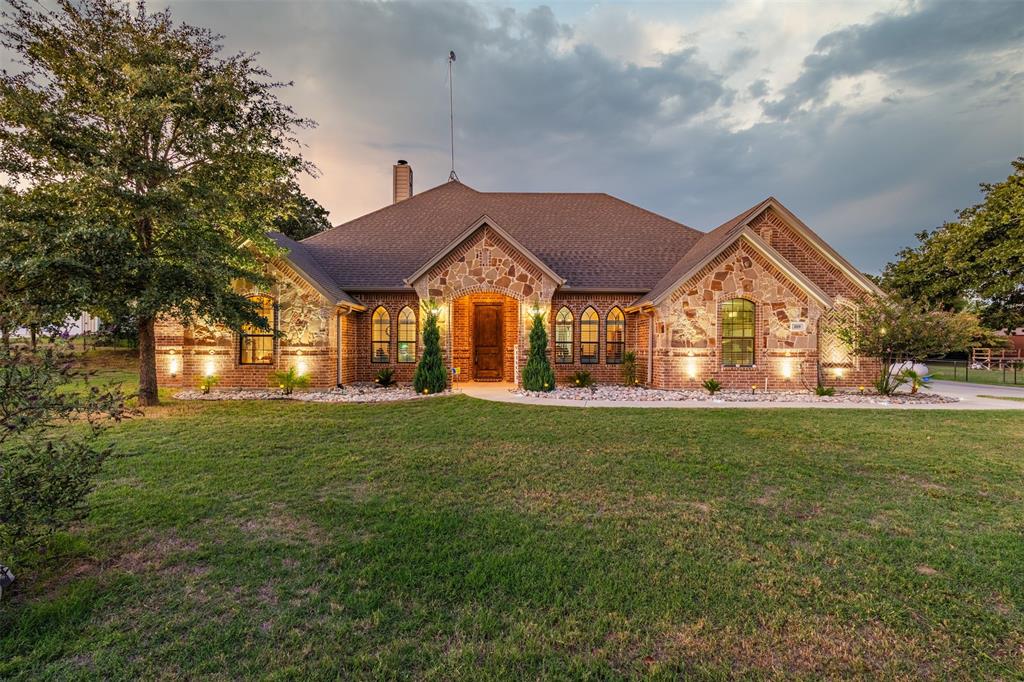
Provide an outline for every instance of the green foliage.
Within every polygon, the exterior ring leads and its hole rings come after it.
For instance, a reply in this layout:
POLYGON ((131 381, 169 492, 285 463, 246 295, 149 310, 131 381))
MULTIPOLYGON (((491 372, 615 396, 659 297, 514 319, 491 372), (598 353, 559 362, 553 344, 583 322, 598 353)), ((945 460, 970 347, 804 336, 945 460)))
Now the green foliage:
POLYGON ((638 383, 637 374, 637 360, 635 351, 624 351, 621 369, 623 378, 624 385, 629 386, 633 386, 638 383))
POLYGON ((315 200, 302 192, 298 185, 294 183, 287 199, 290 211, 287 215, 279 217, 274 221, 274 229, 297 241, 314 235, 331 228, 328 211, 315 200))
POLYGON ((833 387, 826 386, 822 384, 818 384, 814 389, 815 395, 822 397, 835 396, 835 388, 833 387))
POLYGON ((38 332, 50 328, 59 328, 70 317, 80 312, 84 302, 83 282, 88 273, 77 263, 62 255, 62 246, 54 240, 41 237, 60 232, 63 226, 52 215, 35 204, 33 200, 38 194, 27 190, 17 191, 13 188, 0 186, 0 333, 6 342, 10 334, 22 327, 38 332))
POLYGON ((415 391, 422 394, 436 394, 444 391, 447 386, 447 375, 440 345, 440 333, 438 323, 438 308, 435 302, 428 300, 421 305, 424 322, 423 337, 423 351, 415 371, 413 383, 415 391))
POLYGON ((710 378, 702 382, 702 387, 707 390, 710 395, 713 395, 721 389, 721 384, 716 379, 710 378))
POLYGON ((928 356, 967 349, 974 343, 974 339, 983 334, 977 317, 969 313, 930 311, 913 302, 878 296, 861 304, 856 315, 849 315, 839 321, 835 329, 837 337, 862 356, 877 358, 880 362, 880 371, 873 384, 880 394, 891 395, 903 382, 900 375, 892 370, 894 365, 903 361, 920 361, 928 356))
POLYGON ((579 388, 591 388, 597 384, 589 371, 578 371, 573 374, 573 386, 579 388))
POLYGON ((117 3, 104 0, 57 0, 53 11, 26 0, 10 0, 0 36, 22 71, 0 73, 0 173, 12 178, 11 185, 25 188, 16 198, 28 223, 53 228, 29 230, 30 248, 47 254, 48 270, 66 271, 69 300, 106 319, 134 318, 138 323, 140 356, 140 404, 157 403, 154 321, 162 315, 185 321, 197 316, 236 328, 245 323, 264 329, 270 328, 252 303, 231 289, 232 280, 265 281, 258 256, 278 253, 265 231, 294 212, 295 176, 315 170, 297 152, 296 130, 310 125, 277 99, 278 85, 250 54, 223 55, 219 37, 204 29, 173 21, 169 11, 149 12, 142 3, 117 3))
POLYGON ((922 375, 912 369, 905 369, 900 374, 899 378, 902 384, 909 384, 911 389, 911 394, 916 394, 922 388, 930 389, 931 387, 927 382, 931 379, 931 375, 922 375))
POLYGON ((522 374, 523 389, 530 391, 539 391, 546 392, 555 389, 555 376, 548 358, 548 339, 544 313, 537 313, 532 316, 532 326, 529 338, 530 345, 528 359, 522 374))
POLYGON ((897 295, 919 301, 930 307, 948 310, 976 309, 985 325, 995 329, 1024 327, 1024 156, 1012 162, 1013 172, 1003 183, 982 183, 983 202, 959 212, 958 219, 930 232, 924 231, 918 234, 919 245, 901 251, 896 262, 888 264, 883 272, 882 287, 897 295))
POLYGON ((294 366, 285 371, 276 371, 271 375, 270 384, 275 385, 283 391, 284 395, 291 395, 295 389, 306 389, 310 384, 310 377, 306 374, 299 374, 297 368, 294 366))
POLYGON ((209 394, 212 388, 219 384, 220 379, 218 375, 214 374, 206 374, 199 381, 199 387, 203 392, 205 394, 209 394))
POLYGON ((0 347, 0 511, 0 559, 7 563, 23 551, 79 516, 86 496, 93 488, 93 480, 112 447, 108 444, 100 445, 97 439, 111 422, 130 416, 131 412, 125 405, 125 397, 118 386, 73 386, 75 382, 87 381, 89 375, 79 369, 71 351, 60 346, 31 350, 20 346, 0 347))
POLYGON ((379 370, 375 377, 375 383, 385 388, 391 387, 396 384, 394 377, 394 369, 387 367, 379 370))

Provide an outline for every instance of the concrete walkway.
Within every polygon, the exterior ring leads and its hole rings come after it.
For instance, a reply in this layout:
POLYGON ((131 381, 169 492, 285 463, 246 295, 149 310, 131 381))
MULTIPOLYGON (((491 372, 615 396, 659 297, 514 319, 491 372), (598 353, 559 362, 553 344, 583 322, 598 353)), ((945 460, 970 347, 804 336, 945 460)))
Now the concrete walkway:
POLYGON ((935 381, 931 390, 937 393, 954 396, 962 399, 957 403, 933 404, 888 404, 882 397, 874 404, 852 403, 781 402, 772 401, 760 402, 719 402, 688 400, 666 401, 624 401, 555 399, 530 397, 512 394, 513 383, 479 383, 469 382, 458 385, 456 391, 477 399, 518 404, 582 407, 682 408, 762 408, 854 409, 919 410, 1024 410, 1024 402, 983 398, 977 395, 995 395, 1024 398, 1024 388, 1013 388, 944 381, 935 381))

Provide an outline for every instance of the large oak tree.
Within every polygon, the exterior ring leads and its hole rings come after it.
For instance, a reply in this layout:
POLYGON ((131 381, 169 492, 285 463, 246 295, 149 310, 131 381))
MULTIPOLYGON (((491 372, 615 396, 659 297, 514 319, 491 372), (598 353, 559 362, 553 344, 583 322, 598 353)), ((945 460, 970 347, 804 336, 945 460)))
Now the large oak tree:
POLYGON ((22 212, 35 215, 39 226, 30 238, 47 251, 62 250, 86 280, 74 287, 88 309, 109 319, 133 318, 139 323, 140 401, 144 406, 157 402, 154 322, 163 315, 185 320, 199 316, 233 327, 248 323, 267 328, 251 304, 229 288, 235 277, 262 282, 258 254, 275 252, 265 230, 291 215, 296 175, 314 171, 297 150, 296 130, 311 124, 278 99, 279 84, 248 54, 224 55, 217 36, 204 29, 173 21, 169 11, 149 13, 143 3, 133 6, 107 0, 58 0, 53 12, 22 0, 10 0, 0 33, 3 44, 21 58, 19 68, 0 77, 0 172, 9 175, 21 201, 46 198, 22 212))
POLYGON ((994 329, 1024 327, 1024 156, 1012 162, 1013 172, 1004 182, 981 184, 984 202, 958 212, 958 221, 950 222, 935 230, 918 233, 919 245, 901 251, 896 262, 888 264, 883 272, 882 286, 898 295, 948 310, 976 309, 985 324, 994 329))

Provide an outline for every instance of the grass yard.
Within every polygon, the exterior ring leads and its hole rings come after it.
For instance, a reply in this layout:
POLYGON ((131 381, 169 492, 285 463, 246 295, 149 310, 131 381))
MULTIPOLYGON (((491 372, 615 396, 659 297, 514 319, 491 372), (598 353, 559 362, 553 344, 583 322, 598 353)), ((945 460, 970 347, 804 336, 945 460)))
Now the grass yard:
POLYGON ((932 379, 955 381, 992 385, 1000 385, 1024 387, 1024 370, 1018 370, 1016 377, 1017 384, 1013 384, 1015 376, 1012 368, 1008 367, 1005 372, 1003 370, 965 369, 964 363, 960 362, 954 369, 953 363, 943 363, 939 361, 927 362, 932 379))
POLYGON ((809 410, 608 410, 515 406, 457 396, 394 404, 179 403, 161 407, 112 431, 123 456, 108 462, 87 518, 48 550, 46 563, 21 575, 21 590, 0 606, 0 679, 243 677, 302 679, 322 677, 468 679, 507 677, 759 677, 1020 678, 1024 672, 1024 419, 1012 412, 809 410))

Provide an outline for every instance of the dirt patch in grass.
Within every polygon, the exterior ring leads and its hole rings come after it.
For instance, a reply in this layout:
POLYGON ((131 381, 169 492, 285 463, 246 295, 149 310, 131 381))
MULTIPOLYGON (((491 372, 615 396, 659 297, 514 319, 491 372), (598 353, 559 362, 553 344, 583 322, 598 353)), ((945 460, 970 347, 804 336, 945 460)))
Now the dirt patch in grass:
POLYGON ((260 541, 269 542, 282 542, 286 544, 306 544, 314 546, 320 546, 327 542, 328 536, 324 530, 308 518, 297 516, 287 511, 281 505, 274 505, 266 516, 243 520, 238 523, 238 527, 246 534, 260 541))
POLYGON ((525 509, 533 513, 556 514, 569 510, 575 518, 595 517, 627 520, 640 519, 648 520, 673 518, 691 520, 704 520, 714 514, 714 504, 705 501, 660 494, 635 495, 595 487, 588 492, 539 489, 518 490, 511 498, 518 509, 525 509))
POLYGON ((782 623, 763 623, 747 632, 713 626, 702 620, 687 624, 665 633, 648 648, 641 644, 617 647, 621 653, 643 653, 630 661, 619 660, 616 667, 621 670, 681 664, 687 669, 707 666, 727 670, 730 676, 821 678, 843 678, 853 676, 906 676, 933 678, 958 668, 955 661, 934 661, 929 652, 945 649, 934 645, 945 637, 939 632, 920 639, 901 634, 879 622, 845 623, 831 617, 814 616, 803 620, 788 620, 782 623))

